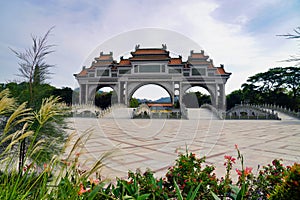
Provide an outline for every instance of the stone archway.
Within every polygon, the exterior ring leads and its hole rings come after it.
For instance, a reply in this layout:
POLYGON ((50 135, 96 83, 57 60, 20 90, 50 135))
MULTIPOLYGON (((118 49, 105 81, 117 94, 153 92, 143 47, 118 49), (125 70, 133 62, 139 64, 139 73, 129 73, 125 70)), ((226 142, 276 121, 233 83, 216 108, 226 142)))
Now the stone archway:
MULTIPOLYGON (((219 97, 221 100, 222 103, 224 101, 224 105, 222 104, 223 105, 218 104, 217 99, 216 101, 218 92, 217 91, 218 89, 216 84, 186 84, 183 86, 183 90, 184 92, 186 91, 192 87, 198 86, 203 88, 207 90, 210 95, 211 99, 211 102, 212 106, 213 106, 222 110, 224 110, 219 106, 225 106, 225 97, 226 99, 225 94, 223 98, 223 96, 219 97)), ((225 93, 225 91, 221 91, 224 95, 225 93)), ((220 92, 218 93, 221 94, 220 92)))
MULTIPOLYGON (((201 96, 204 95, 206 95, 210 98, 203 103, 202 104, 212 104, 213 106, 214 93, 205 86, 207 85, 189 85, 191 86, 187 88, 189 89, 183 88, 187 90, 182 90, 184 91, 183 98, 183 102, 186 106, 187 108, 191 107, 196 108, 202 107, 201 106, 201 101, 199 105, 198 99, 196 95, 197 92, 200 92, 201 96), (192 93, 187 92, 193 88, 194 89, 196 88, 197 91, 192 91, 192 93), (203 92, 204 91, 206 92, 203 92)), ((202 100, 204 100, 203 98, 202 100)))
POLYGON ((160 87, 166 91, 170 97, 172 103, 174 103, 174 92, 170 90, 170 83, 166 83, 162 82, 163 83, 143 82, 137 82, 133 83, 133 82, 128 84, 128 93, 127 102, 129 102, 129 101, 132 97, 135 92, 142 87, 148 85, 156 85, 160 87))
POLYGON ((141 98, 151 100, 153 101, 158 99, 162 97, 169 97, 170 99, 170 104, 173 100, 172 99, 172 91, 167 90, 169 89, 161 85, 156 83, 148 82, 150 83, 142 83, 138 86, 136 87, 130 92, 129 93, 128 99, 130 100, 131 98, 135 98, 137 97, 133 97, 138 95, 140 96, 136 98, 141 98))
POLYGON ((79 83, 80 87, 80 96, 79 100, 81 104, 86 104, 93 103, 90 96, 99 85, 106 85, 113 88, 116 93, 117 102, 129 105, 129 101, 134 92, 143 85, 150 84, 154 84, 159 85, 166 89, 170 95, 173 103, 176 95, 181 105, 184 91, 193 86, 200 86, 206 88, 210 93, 213 106, 220 110, 225 110, 225 85, 231 74, 225 71, 224 66, 215 67, 209 56, 205 55, 203 50, 197 54, 192 50, 186 61, 183 61, 181 55, 177 58, 171 57, 164 44, 161 48, 141 48, 137 44, 135 51, 131 52, 131 57, 125 59, 121 57, 119 62, 113 59, 113 53, 105 54, 101 52, 99 57, 95 58, 95 60, 89 68, 84 67, 80 73, 74 75, 79 83))
POLYGON ((111 98, 112 103, 118 103, 118 99, 117 95, 118 87, 116 85, 112 84, 92 84, 87 86, 88 90, 87 88, 88 93, 87 91, 88 95, 86 97, 87 101, 87 104, 92 104, 96 103, 94 101, 95 95, 98 90, 102 88, 107 87, 111 88, 113 90, 113 94, 112 99, 111 98))

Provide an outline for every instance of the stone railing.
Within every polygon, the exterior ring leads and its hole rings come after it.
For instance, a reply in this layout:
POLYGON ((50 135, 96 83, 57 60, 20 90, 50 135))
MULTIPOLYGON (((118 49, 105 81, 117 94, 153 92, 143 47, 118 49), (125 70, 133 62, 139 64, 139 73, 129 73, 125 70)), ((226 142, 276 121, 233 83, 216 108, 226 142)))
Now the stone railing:
POLYGON ((237 104, 237 105, 226 112, 226 119, 271 119, 280 120, 279 116, 278 118, 278 113, 276 113, 274 109, 265 108, 261 106, 257 105, 247 104, 237 104), (240 114, 243 113, 244 113, 244 115, 240 114))
POLYGON ((277 111, 285 114, 291 117, 297 118, 300 119, 300 112, 298 111, 294 111, 289 108, 288 108, 281 106, 270 104, 264 104, 260 105, 255 105, 255 106, 263 108, 277 111))
POLYGON ((78 117, 94 117, 101 118, 108 114, 112 112, 112 110, 119 108, 122 108, 127 107, 123 104, 114 104, 108 108, 102 109, 92 104, 93 105, 85 104, 79 104, 75 105, 72 105, 72 108, 73 116, 78 117))

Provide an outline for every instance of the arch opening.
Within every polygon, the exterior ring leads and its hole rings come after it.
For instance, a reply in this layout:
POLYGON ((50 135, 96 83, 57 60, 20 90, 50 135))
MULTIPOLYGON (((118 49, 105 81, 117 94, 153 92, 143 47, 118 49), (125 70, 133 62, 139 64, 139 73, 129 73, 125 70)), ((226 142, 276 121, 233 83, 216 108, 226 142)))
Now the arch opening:
POLYGON ((212 100, 211 102, 212 96, 209 90, 203 86, 192 86, 186 90, 183 95, 182 100, 183 104, 188 108, 199 108, 204 104, 212 104, 212 100))
POLYGON ((112 104, 117 103, 116 94, 116 93, 113 87, 106 85, 98 85, 96 89, 95 88, 94 97, 94 102, 95 106, 96 106, 102 109, 105 109, 111 106, 112 104))
POLYGON ((130 107, 137 107, 139 104, 144 103, 165 103, 172 104, 172 94, 164 87, 158 84, 148 83, 146 84, 145 84, 137 86, 135 90, 134 89, 132 93, 130 96, 130 107))

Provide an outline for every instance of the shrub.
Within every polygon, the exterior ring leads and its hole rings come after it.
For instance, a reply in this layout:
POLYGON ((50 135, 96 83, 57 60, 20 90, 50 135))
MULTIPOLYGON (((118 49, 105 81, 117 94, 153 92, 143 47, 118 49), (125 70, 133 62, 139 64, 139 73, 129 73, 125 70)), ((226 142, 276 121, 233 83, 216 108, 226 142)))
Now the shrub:
POLYGON ((174 182, 177 184, 181 191, 182 197, 187 197, 190 191, 195 190, 200 183, 197 195, 199 197, 202 199, 211 199, 210 190, 217 192, 218 190, 218 181, 215 174, 213 172, 216 168, 213 166, 202 166, 205 161, 205 157, 199 158, 196 157, 195 154, 186 152, 185 154, 181 154, 176 161, 174 166, 170 167, 166 175, 166 181, 164 182, 164 186, 169 192, 169 197, 173 199, 176 195, 176 192, 174 182))
POLYGON ((294 200, 299 199, 300 195, 300 164, 295 163, 293 166, 287 168, 287 171, 283 178, 282 182, 281 182, 275 186, 275 189, 271 194, 269 199, 272 200, 278 200, 285 199, 294 200))

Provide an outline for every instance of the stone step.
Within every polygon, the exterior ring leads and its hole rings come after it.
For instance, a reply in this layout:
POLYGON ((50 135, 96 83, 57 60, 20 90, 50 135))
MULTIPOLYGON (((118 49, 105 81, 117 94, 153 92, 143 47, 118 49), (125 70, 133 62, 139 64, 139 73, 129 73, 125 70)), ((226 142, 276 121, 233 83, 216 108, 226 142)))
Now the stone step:
POLYGON ((218 120, 218 117, 212 112, 208 109, 204 108, 190 108, 186 109, 188 110, 188 119, 192 119, 207 120, 218 120))
POLYGON ((110 119, 116 118, 121 119, 130 119, 132 116, 133 108, 117 108, 115 109, 114 109, 109 113, 103 116, 103 118, 110 119))
MULTIPOLYGON (((208 109, 204 108, 188 108, 188 119, 192 119, 209 120, 218 120, 218 117, 208 109)), ((103 118, 107 119, 111 119, 115 118, 120 119, 130 119, 132 116, 133 108, 118 108, 114 109, 109 113, 103 116, 103 118)))

